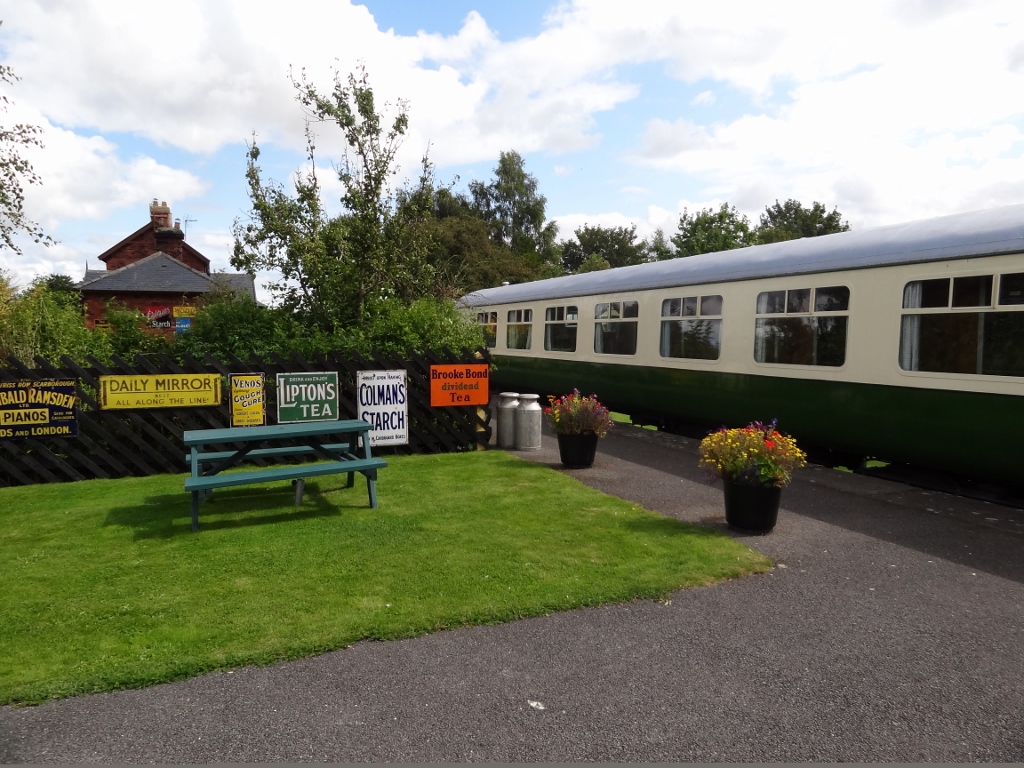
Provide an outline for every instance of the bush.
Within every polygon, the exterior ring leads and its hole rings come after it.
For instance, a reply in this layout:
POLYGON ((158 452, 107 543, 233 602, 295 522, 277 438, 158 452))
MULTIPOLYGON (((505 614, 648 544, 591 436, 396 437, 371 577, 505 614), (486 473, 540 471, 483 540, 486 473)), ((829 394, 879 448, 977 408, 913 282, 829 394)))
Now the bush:
POLYGON ((297 350, 296 337, 300 335, 297 324, 282 310, 262 306, 250 297, 230 291, 218 291, 209 295, 200 305, 192 322, 190 330, 175 335, 174 352, 188 354, 197 359, 207 353, 224 360, 231 354, 245 361, 253 354, 264 357, 273 352, 285 355, 297 350))
POLYGON ((6 303, 0 313, 0 354, 5 359, 12 356, 29 363, 37 356, 56 362, 64 354, 78 361, 92 354, 102 360, 108 360, 113 349, 108 334, 91 330, 85 327, 80 304, 62 292, 54 292, 44 284, 37 284, 6 303))
POLYGON ((354 351, 365 356, 373 352, 391 352, 404 353, 410 350, 419 352, 446 347, 454 350, 484 346, 483 329, 455 306, 455 302, 429 298, 422 298, 408 304, 395 300, 376 303, 359 325, 351 325, 336 332, 329 340, 332 349, 342 352, 354 351))

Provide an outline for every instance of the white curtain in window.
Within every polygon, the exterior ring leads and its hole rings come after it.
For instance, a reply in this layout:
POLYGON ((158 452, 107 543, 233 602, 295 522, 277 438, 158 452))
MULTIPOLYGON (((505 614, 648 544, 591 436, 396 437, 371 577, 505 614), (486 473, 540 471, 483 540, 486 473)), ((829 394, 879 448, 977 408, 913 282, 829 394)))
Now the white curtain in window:
POLYGON ((921 315, 903 315, 902 320, 900 342, 900 366, 902 370, 913 371, 919 370, 920 334, 921 315))
POLYGON ((756 362, 763 363, 766 359, 766 320, 755 320, 755 334, 754 357, 756 362))
POLYGON ((907 284, 904 291, 903 304, 903 308, 921 308, 923 291, 921 281, 914 281, 907 284))

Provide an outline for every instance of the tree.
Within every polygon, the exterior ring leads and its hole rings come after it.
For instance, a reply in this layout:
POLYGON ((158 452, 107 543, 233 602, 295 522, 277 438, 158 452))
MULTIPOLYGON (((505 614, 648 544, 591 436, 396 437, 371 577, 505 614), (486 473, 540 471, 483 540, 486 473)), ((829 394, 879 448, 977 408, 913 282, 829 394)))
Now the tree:
POLYGON ((611 268, 610 262, 599 253, 595 253, 586 257, 580 264, 575 271, 577 274, 581 274, 590 272, 606 270, 611 268))
MULTIPOLYGON (((11 127, 0 126, 0 244, 22 256, 22 251, 14 238, 22 232, 35 242, 48 246, 54 243, 53 239, 44 233, 39 225, 25 216, 24 208, 24 190, 21 183, 40 185, 41 181, 30 163, 21 156, 20 148, 32 146, 43 147, 40 137, 42 129, 37 126, 25 124, 16 124, 11 127)), ((10 85, 20 80, 9 66, 0 65, 0 81, 10 85)), ((10 101, 6 95, 0 95, 0 109, 5 112, 10 101)))
POLYGON ((658 227, 647 242, 646 247, 648 259, 654 261, 661 261, 676 258, 677 254, 671 243, 666 237, 663 229, 658 227))
POLYGON ((842 220, 842 216, 835 207, 831 213, 827 213, 824 205, 815 200, 810 209, 803 207, 801 203, 794 199, 789 199, 780 204, 777 199, 773 205, 766 206, 766 212, 760 215, 760 223, 755 233, 759 243, 771 243, 807 237, 812 237, 846 231, 850 229, 848 222, 842 220))
POLYGON ((75 280, 68 275, 55 273, 47 276, 39 277, 33 280, 32 286, 43 285, 56 297, 60 298, 68 303, 79 303, 81 295, 75 280))
POLYGON ((498 286, 504 282, 515 283, 526 282, 537 278, 537 267, 531 261, 515 253, 508 246, 492 241, 489 223, 473 215, 461 215, 438 219, 430 224, 430 260, 436 270, 455 286, 460 295, 483 288, 498 286))
POLYGON ((529 256, 539 263, 551 260, 557 229, 555 222, 545 222, 546 198, 538 193, 538 183, 535 177, 525 171, 525 162, 519 153, 514 150, 500 153, 498 166, 494 170, 494 179, 488 184, 478 181, 470 182, 469 189, 474 211, 492 226, 492 239, 507 246, 515 253, 529 256))
POLYGON ((107 327, 94 332, 106 335, 112 352, 122 358, 130 360, 137 354, 166 353, 174 344, 162 335, 154 334, 148 330, 149 323, 146 317, 137 309, 127 307, 123 302, 114 300, 106 302, 103 316, 107 327))
POLYGON ((676 246, 678 256, 690 256, 705 253, 723 251, 752 245, 754 241, 748 218, 739 213, 735 207, 723 203, 717 212, 710 207, 692 215, 685 209, 679 220, 677 234, 671 237, 671 242, 676 246))
POLYGON ((23 361, 31 361, 36 355, 52 361, 64 354, 80 360, 89 354, 102 359, 108 359, 112 350, 107 333, 91 331, 84 324, 80 305, 76 302, 68 302, 64 296, 54 293, 45 284, 36 284, 12 299, 0 314, 0 357, 14 356, 23 361))
POLYGON ((591 256, 598 256, 604 259, 611 268, 640 264, 647 260, 646 242, 642 241, 637 242, 636 226, 624 227, 611 227, 591 226, 586 224, 575 230, 576 241, 566 241, 562 243, 562 264, 568 272, 579 271, 582 264, 591 256))
MULTIPOLYGON (((258 162, 260 152, 254 139, 248 150, 247 175, 252 206, 249 224, 234 223, 235 246, 231 265, 252 273, 260 269, 279 270, 284 280, 271 288, 286 306, 309 318, 320 329, 330 333, 350 323, 361 321, 377 303, 397 299, 408 303, 424 295, 443 293, 427 260, 427 244, 415 222, 427 214, 419 208, 416 195, 409 195, 412 204, 400 206, 391 182, 397 171, 394 160, 408 126, 407 105, 400 101, 393 121, 386 127, 377 107, 366 71, 361 67, 358 74, 349 74, 346 85, 336 72, 333 91, 325 96, 303 75, 292 83, 307 115, 307 152, 311 169, 296 176, 294 196, 286 193, 280 184, 263 181, 258 162), (335 165, 343 191, 341 202, 346 214, 328 220, 321 203, 321 189, 316 175, 315 142, 311 122, 335 123, 346 140, 346 155, 335 165)), ((420 185, 429 184, 431 168, 425 159, 420 185)))
POLYGON ((287 355, 295 349, 292 337, 294 331, 291 314, 284 310, 261 306, 249 296, 224 287, 217 287, 201 299, 190 329, 186 332, 175 335, 175 351, 200 359, 207 353, 224 360, 232 354, 245 361, 252 354, 265 357, 272 352, 287 355))

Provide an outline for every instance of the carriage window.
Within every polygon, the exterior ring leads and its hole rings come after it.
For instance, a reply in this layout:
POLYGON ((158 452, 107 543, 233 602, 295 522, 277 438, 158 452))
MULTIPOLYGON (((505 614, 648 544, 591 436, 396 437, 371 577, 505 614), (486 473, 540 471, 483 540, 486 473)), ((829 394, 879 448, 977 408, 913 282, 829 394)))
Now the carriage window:
POLYGON ((604 354, 631 355, 636 353, 638 301, 623 301, 619 302, 600 303, 595 306, 595 325, 594 348, 595 353, 604 354))
POLYGON ((717 360, 720 356, 722 299, 720 295, 666 299, 662 304, 662 313, 660 351, 662 357, 717 360), (673 319, 686 317, 695 319, 673 319))
POLYGON ((477 315, 477 322, 483 327, 485 338, 485 344, 487 348, 495 348, 496 342, 498 316, 497 312, 479 312, 477 315))
POLYGON ((815 289, 815 299, 814 312, 822 312, 848 311, 850 292, 848 288, 844 286, 820 288, 815 289))
POLYGON ((786 313, 806 313, 810 311, 810 289, 802 289, 800 290, 793 290, 787 291, 787 296, 786 313))
POLYGON ((700 311, 701 315, 710 316, 722 315, 723 300, 721 295, 712 295, 710 296, 702 296, 700 303, 700 311))
POLYGON ((906 285, 904 291, 903 308, 920 308, 949 307, 949 299, 950 280, 946 278, 911 282, 906 285))
POLYGON ((848 316, 839 312, 848 312, 850 293, 846 286, 831 286, 811 289, 763 292, 758 295, 756 309, 758 315, 778 314, 803 315, 799 317, 759 318, 755 319, 755 341, 754 356, 756 362, 839 367, 844 365, 848 323, 848 316))
POLYGON ((1011 274, 1001 275, 999 279, 999 305, 1015 305, 1024 304, 1024 273, 1011 274))
POLYGON ((758 314, 776 314, 785 312, 786 302, 786 291, 771 291, 758 294, 756 310, 758 314))
POLYGON ((576 352, 578 320, 578 308, 574 306, 561 306, 559 307, 548 307, 545 311, 545 329, 544 348, 549 351, 570 352, 576 352))
POLYGON ((508 310, 507 321, 507 337, 506 341, 508 349, 530 349, 532 338, 532 309, 508 310))
MULTIPOLYGON (((1024 335, 1024 310, 997 311, 992 308, 994 276, 971 276, 961 278, 913 281, 905 285, 903 306, 907 310, 929 310, 903 313, 901 321, 899 363, 902 370, 998 376, 1024 376, 1024 350, 1019 341, 1024 335), (977 308, 978 311, 956 311, 960 308, 977 308)), ((1011 274, 999 276, 998 304, 1005 305, 1024 304, 1024 274, 1011 274)))
POLYGON ((992 288, 993 280, 992 276, 973 276, 953 279, 952 302, 952 307, 987 307, 992 305, 992 288))

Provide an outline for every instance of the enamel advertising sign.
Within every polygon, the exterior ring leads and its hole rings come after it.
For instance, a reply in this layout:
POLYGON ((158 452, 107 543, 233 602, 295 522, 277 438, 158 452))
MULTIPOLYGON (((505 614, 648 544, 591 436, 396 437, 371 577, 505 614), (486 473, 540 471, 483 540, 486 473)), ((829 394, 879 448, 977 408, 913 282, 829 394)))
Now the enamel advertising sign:
POLYGON ((373 428, 370 434, 370 446, 389 445, 407 445, 409 441, 409 429, 407 375, 404 370, 393 370, 357 371, 357 392, 358 418, 370 424, 373 428))
POLYGON ((99 401, 102 409, 121 409, 214 406, 219 405, 221 400, 221 375, 217 373, 194 373, 190 374, 121 375, 104 375, 99 377, 100 383, 99 401))
POLYGON ((74 379, 0 382, 0 440, 53 437, 77 437, 77 391, 74 379))
POLYGON ((291 423, 313 421, 337 420, 339 416, 338 395, 338 372, 324 372, 277 373, 277 423, 291 423))
POLYGON ((230 374, 231 427, 261 426, 266 424, 265 374, 230 374))
POLYGON ((489 401, 489 364, 455 364, 451 365, 430 365, 430 403, 432 407, 479 405, 487 405, 489 401))

